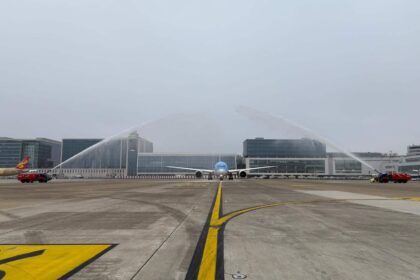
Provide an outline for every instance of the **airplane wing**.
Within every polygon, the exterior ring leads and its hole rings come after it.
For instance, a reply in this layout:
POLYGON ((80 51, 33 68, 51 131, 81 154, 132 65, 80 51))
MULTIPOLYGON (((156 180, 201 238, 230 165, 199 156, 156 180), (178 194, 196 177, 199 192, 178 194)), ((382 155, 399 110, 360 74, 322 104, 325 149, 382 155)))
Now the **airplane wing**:
POLYGON ((208 173, 213 173, 214 171, 215 170, 200 169, 188 168, 184 167, 170 166, 166 166, 167 168, 178 169, 183 170, 196 171, 196 172, 198 171, 208 173))
POLYGON ((246 171, 253 170, 264 169, 273 168, 277 166, 265 166, 263 167, 248 168, 242 169, 235 169, 229 170, 229 172, 233 172, 246 171))

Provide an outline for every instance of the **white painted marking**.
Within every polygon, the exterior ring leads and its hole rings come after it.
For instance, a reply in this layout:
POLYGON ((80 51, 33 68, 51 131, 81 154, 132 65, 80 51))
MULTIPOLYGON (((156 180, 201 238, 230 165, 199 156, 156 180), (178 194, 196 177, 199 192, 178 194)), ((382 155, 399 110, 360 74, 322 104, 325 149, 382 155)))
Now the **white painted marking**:
POLYGON ((345 200, 351 203, 381 208, 406 213, 414 214, 420 216, 420 203, 415 201, 409 201, 377 196, 366 195, 355 193, 346 192, 338 191, 315 191, 297 190, 299 192, 312 195, 341 200, 345 200))

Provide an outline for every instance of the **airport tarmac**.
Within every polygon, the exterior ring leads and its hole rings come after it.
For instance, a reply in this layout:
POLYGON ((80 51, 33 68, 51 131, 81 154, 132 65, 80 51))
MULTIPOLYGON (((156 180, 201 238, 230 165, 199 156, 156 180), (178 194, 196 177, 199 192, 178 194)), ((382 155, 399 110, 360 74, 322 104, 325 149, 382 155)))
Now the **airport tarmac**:
POLYGON ((91 180, 53 181, 47 184, 23 184, 10 180, 0 182, 0 279, 137 279, 289 279, 420 279, 420 183, 396 184, 373 184, 362 181, 250 180, 219 181, 201 180, 91 180))

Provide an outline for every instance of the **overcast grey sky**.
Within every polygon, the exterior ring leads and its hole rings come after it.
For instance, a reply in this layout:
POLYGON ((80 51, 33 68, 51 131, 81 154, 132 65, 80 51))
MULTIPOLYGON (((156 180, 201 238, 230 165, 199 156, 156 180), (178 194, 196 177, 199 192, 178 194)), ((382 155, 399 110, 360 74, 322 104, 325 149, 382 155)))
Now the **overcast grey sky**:
POLYGON ((160 118, 179 112, 195 114, 189 125, 186 116, 166 119, 163 125, 149 128, 150 138, 159 144, 173 143, 159 150, 195 151, 207 147, 208 151, 240 152, 242 137, 289 137, 290 131, 269 131, 234 114, 236 105, 246 105, 274 114, 283 115, 312 129, 353 151, 405 151, 407 145, 420 142, 419 110, 420 98, 420 4, 419 0, 283 1, 254 0, 192 1, 178 0, 128 1, 90 0, 84 1, 30 0, 24 1, 2 0, 0 4, 0 71, 1 119, 0 136, 32 138, 41 136, 59 139, 66 137, 105 137, 148 120, 160 118))

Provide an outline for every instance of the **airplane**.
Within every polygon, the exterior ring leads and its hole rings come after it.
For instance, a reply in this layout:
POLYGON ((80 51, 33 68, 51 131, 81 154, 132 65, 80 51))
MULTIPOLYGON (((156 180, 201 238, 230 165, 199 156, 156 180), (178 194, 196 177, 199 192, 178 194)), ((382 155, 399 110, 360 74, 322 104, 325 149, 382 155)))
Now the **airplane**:
POLYGON ((239 169, 229 169, 227 164, 222 161, 220 161, 215 164, 214 169, 215 170, 202 169, 188 168, 184 167, 172 166, 167 166, 165 167, 170 168, 184 170, 195 171, 195 176, 200 179, 203 175, 203 173, 207 173, 209 174, 209 178, 210 180, 213 176, 213 175, 217 176, 221 180, 223 180, 227 175, 230 180, 234 179, 233 178, 233 173, 238 173, 239 177, 244 178, 248 175, 246 171, 261 169, 273 168, 275 166, 268 166, 251 168, 239 169))
POLYGON ((28 166, 30 158, 29 156, 25 156, 24 159, 13 168, 0 168, 0 176, 10 176, 17 175, 23 172, 25 172, 28 166))

